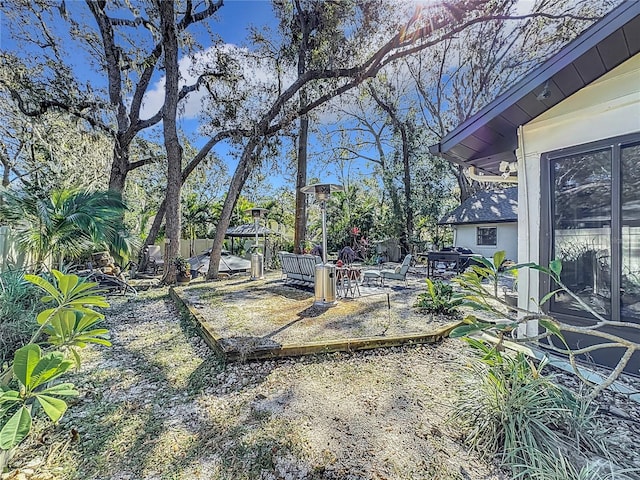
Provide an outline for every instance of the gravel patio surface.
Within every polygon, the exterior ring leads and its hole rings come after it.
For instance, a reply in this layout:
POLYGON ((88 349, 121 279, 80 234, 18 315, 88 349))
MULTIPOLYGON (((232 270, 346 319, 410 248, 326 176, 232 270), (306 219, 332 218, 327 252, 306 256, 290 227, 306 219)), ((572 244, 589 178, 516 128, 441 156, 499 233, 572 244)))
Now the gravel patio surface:
POLYGON ((443 344, 384 349, 350 354, 342 353, 265 361, 235 362, 224 365, 181 316, 164 289, 153 289, 134 299, 112 298, 106 322, 112 336, 112 348, 87 348, 81 372, 71 378, 82 392, 57 427, 42 436, 36 435, 23 446, 12 464, 13 472, 28 472, 28 480, 74 479, 147 480, 172 479, 277 480, 363 480, 397 479, 506 480, 495 466, 483 461, 459 444, 459 432, 447 421, 457 378, 465 363, 462 342, 447 339, 443 344))
POLYGON ((179 295, 203 316, 222 340, 221 344, 240 350, 246 348, 358 338, 391 338, 395 336, 410 334, 427 334, 455 323, 456 319, 431 315, 418 311, 414 306, 417 296, 427 290, 422 278, 410 277, 408 289, 403 282, 393 282, 384 287, 360 285, 360 296, 340 298, 334 307, 314 306, 314 293, 311 287, 299 287, 284 283, 279 274, 270 273, 262 280, 251 281, 246 275, 215 282, 192 282, 189 286, 175 289, 179 295))
MULTIPOLYGON (((206 480, 506 480, 510 478, 490 461, 483 460, 463 446, 461 434, 451 414, 471 356, 463 341, 448 338, 439 344, 389 348, 351 353, 340 353, 264 361, 222 363, 198 335, 189 320, 182 317, 165 289, 152 289, 134 298, 112 297, 105 324, 111 330, 112 348, 90 347, 83 351, 83 368, 71 378, 81 393, 55 428, 38 422, 33 436, 22 445, 3 479, 36 480, 206 480)), ((603 411, 598 417, 610 434, 611 452, 631 466, 640 466, 639 444, 640 432, 638 404, 609 392, 597 400, 603 411)))

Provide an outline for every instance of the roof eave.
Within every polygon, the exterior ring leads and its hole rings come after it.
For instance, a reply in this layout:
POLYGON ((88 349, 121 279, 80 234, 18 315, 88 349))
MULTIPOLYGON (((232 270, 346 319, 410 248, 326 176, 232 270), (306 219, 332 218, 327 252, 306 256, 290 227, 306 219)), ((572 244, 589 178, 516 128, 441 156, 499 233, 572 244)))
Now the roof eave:
MULTIPOLYGON (((441 156, 456 163, 466 165, 485 163, 488 171, 495 172, 495 165, 497 157, 513 155, 517 141, 517 129, 519 125, 514 125, 499 132, 503 138, 505 145, 497 147, 491 145, 491 152, 468 149, 463 143, 492 121, 497 119, 510 108, 523 101, 546 82, 552 80, 554 76, 587 55, 590 50, 612 37, 640 15, 640 2, 623 2, 599 21, 594 23, 571 42, 517 83, 447 135, 439 143, 429 147, 430 153, 441 156), (472 152, 467 155, 452 155, 452 150, 461 146, 472 152)), ((575 93, 575 91, 567 94, 559 91, 554 98, 539 105, 541 111, 520 124, 525 124, 575 93)), ((607 72, 632 56, 638 53, 637 45, 631 41, 629 55, 614 66, 606 67, 607 72)), ((589 82, 577 89, 584 88, 589 82)))

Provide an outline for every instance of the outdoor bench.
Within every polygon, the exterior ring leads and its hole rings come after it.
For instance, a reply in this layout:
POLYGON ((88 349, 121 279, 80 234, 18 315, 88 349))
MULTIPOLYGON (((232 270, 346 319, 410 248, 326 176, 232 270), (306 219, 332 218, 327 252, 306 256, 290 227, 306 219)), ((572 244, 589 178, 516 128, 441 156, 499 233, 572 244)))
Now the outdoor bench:
POLYGON ((285 283, 289 282, 307 284, 313 285, 315 280, 315 268, 316 264, 322 264, 322 257, 315 255, 299 254, 295 254, 287 252, 279 252, 281 263, 283 276, 285 276, 285 283))

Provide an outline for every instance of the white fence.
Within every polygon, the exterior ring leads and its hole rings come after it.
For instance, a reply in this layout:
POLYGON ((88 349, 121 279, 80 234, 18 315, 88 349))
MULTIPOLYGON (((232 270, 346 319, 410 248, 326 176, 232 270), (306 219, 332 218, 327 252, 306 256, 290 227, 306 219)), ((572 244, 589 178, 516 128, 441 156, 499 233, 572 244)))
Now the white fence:
POLYGON ((15 240, 12 235, 10 226, 0 226, 0 272, 3 272, 10 268, 21 268, 24 266, 29 264, 29 259, 26 255, 19 252, 15 240))
POLYGON ((197 239, 193 240, 185 239, 181 239, 180 244, 180 256, 184 258, 188 258, 194 255, 197 255, 210 248, 213 243, 213 239, 197 239), (193 243, 193 254, 190 253, 190 247, 192 241, 193 243))

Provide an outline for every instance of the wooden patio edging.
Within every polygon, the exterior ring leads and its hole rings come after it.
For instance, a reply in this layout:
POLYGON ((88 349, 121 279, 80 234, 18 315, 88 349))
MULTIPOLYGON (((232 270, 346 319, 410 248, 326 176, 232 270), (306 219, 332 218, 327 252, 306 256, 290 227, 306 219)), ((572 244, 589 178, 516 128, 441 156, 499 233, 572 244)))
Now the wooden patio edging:
POLYGON ((365 337, 287 344, 271 347, 267 346, 259 347, 247 352, 243 352, 221 345, 222 338, 215 331, 210 324, 199 311, 180 296, 172 286, 168 292, 180 310, 185 310, 194 322, 197 329, 204 340, 215 352, 226 360, 242 360, 265 359, 338 352, 349 352, 379 348, 385 348, 406 345, 429 344, 438 343, 448 336, 453 329, 462 324, 462 322, 457 322, 429 333, 411 334, 386 337, 365 337))

